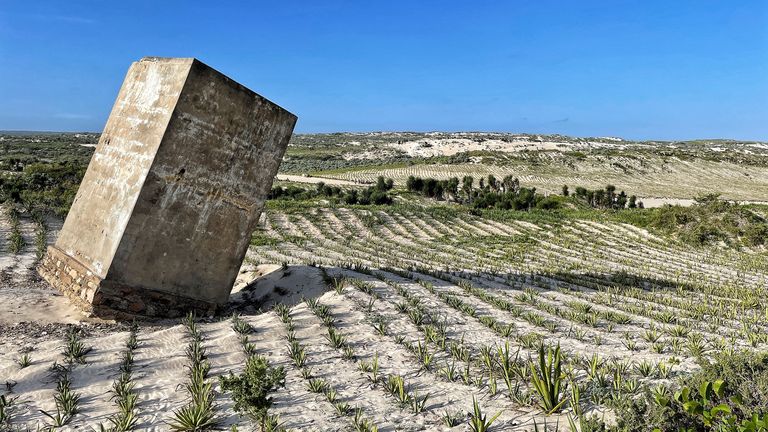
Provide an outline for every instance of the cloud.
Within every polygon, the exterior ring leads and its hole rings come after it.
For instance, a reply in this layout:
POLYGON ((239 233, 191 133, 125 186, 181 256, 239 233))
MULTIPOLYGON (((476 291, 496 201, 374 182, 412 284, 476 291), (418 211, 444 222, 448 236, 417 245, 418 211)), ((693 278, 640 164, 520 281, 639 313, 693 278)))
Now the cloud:
POLYGON ((565 123, 569 121, 569 118, 567 117, 564 118, 551 121, 551 123, 565 123))
POLYGON ((71 120, 85 120, 90 119, 93 117, 90 115, 85 114, 69 113, 59 113, 54 115, 55 118, 71 120))

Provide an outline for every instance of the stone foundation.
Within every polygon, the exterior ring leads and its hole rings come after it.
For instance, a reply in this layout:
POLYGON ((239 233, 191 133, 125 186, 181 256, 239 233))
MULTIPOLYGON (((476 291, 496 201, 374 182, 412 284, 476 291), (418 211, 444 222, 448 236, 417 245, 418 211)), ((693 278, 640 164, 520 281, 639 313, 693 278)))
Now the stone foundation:
POLYGON ((54 246, 48 246, 46 254, 38 266, 38 273, 50 284, 64 294, 77 306, 82 310, 89 313, 93 312, 92 302, 102 280, 95 275, 82 264, 67 255, 54 246))
POLYGON ((103 318, 130 319, 138 316, 171 318, 180 317, 191 311, 203 315, 210 315, 217 311, 219 305, 142 288, 137 288, 101 279, 81 263, 54 246, 49 246, 46 254, 38 266, 38 273, 50 284, 65 295, 80 309, 85 313, 103 318))

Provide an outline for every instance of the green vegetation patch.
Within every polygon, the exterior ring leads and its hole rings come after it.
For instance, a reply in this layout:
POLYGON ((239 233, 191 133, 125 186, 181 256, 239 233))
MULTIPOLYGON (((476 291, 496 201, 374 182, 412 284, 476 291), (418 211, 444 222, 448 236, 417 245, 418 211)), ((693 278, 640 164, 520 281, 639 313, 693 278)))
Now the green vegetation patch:
POLYGON ((356 205, 354 204, 367 205, 371 204, 380 205, 387 205, 392 204, 392 197, 386 193, 393 188, 394 182, 379 175, 376 185, 359 190, 354 188, 348 189, 343 189, 337 186, 329 186, 322 182, 318 183, 314 190, 292 185, 283 188, 282 186, 273 186, 268 196, 268 199, 275 200, 302 200, 327 199, 334 203, 343 203, 349 205, 356 205))
POLYGON ((230 372, 229 376, 220 376, 220 383, 223 391, 230 392, 235 403, 234 408, 236 412, 246 415, 261 424, 268 418, 267 413, 272 404, 272 399, 269 394, 278 388, 284 386, 286 373, 283 367, 272 367, 265 357, 256 355, 248 358, 243 373, 236 375, 230 372))
POLYGON ((748 207, 718 199, 716 193, 696 198, 696 203, 690 207, 672 206, 665 206, 655 211, 649 225, 676 236, 683 242, 694 245, 709 245, 723 243, 730 246, 760 246, 765 245, 768 238, 768 221, 762 216, 748 207))
POLYGON ((262 230, 257 230, 252 236, 250 244, 257 247, 260 246, 274 246, 278 244, 278 239, 272 237, 267 234, 262 230))
POLYGON ((659 387, 643 393, 639 398, 622 400, 613 407, 617 415, 618 426, 610 430, 631 432, 638 431, 710 431, 735 432, 768 431, 768 353, 743 351, 738 353, 713 353, 710 360, 700 359, 701 370, 680 380, 678 388, 674 393, 665 387, 659 387))
POLYGON ((21 173, 0 173, 0 201, 5 202, 11 202, 21 205, 25 210, 30 212, 37 210, 53 213, 63 218, 67 213, 74 199, 86 168, 85 166, 77 163, 38 163, 25 166, 21 173))

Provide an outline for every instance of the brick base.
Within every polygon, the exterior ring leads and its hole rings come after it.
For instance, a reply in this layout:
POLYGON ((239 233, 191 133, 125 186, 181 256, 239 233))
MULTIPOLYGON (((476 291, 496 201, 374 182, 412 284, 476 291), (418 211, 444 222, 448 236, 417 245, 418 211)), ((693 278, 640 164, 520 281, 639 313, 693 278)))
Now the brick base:
POLYGON ((64 294, 79 308, 90 315, 106 318, 121 319, 132 319, 138 316, 164 318, 173 318, 182 316, 191 311, 205 315, 214 314, 220 305, 142 288, 133 287, 100 278, 80 262, 54 246, 49 246, 46 254, 38 266, 38 273, 51 285, 64 294))

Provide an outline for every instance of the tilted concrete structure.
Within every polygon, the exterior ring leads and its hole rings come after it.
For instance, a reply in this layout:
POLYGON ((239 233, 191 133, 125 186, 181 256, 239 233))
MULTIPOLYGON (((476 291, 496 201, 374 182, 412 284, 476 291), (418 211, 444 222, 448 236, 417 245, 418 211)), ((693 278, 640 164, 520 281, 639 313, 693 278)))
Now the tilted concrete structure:
POLYGON ((191 309, 208 311, 226 303, 297 119, 297 117, 195 59, 165 58, 145 58, 131 65, 76 197, 55 245, 49 248, 38 269, 43 278, 74 300, 80 307, 102 317, 131 314, 176 317, 191 309))

